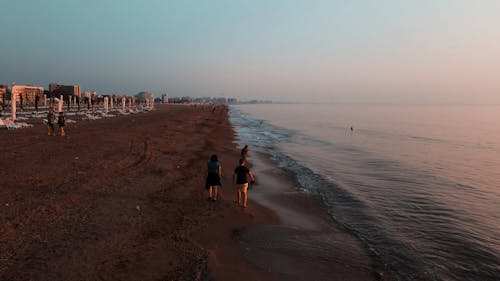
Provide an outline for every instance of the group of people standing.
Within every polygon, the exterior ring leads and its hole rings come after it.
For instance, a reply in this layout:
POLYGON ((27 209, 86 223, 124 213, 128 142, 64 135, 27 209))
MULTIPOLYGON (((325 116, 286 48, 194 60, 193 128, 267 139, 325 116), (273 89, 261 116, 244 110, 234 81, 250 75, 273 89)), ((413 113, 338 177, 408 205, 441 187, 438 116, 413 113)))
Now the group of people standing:
MULTIPOLYGON (((238 166, 234 170, 232 182, 236 189, 237 193, 236 203, 245 208, 247 207, 247 191, 250 183, 256 182, 251 170, 246 165, 246 158, 248 151, 248 146, 246 146, 242 151, 238 166)), ((222 168, 217 156, 215 154, 211 156, 210 160, 207 164, 208 169, 205 186, 208 191, 208 200, 213 201, 217 200, 218 193, 220 193, 222 186, 221 180, 222 176, 222 168)))
MULTIPOLYGON (((56 135, 55 130, 55 114, 53 108, 51 107, 47 115, 47 121, 48 135, 50 136, 54 136, 56 135)), ((64 112, 60 112, 57 120, 57 124, 60 130, 60 134, 61 136, 65 136, 65 128, 64 130, 65 124, 65 117, 63 113, 64 112)))

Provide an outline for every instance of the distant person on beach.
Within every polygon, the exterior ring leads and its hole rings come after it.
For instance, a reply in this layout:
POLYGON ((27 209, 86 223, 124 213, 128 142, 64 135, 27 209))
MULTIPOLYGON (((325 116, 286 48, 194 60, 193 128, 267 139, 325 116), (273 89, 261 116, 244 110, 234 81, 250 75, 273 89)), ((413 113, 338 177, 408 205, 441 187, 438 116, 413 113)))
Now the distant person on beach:
POLYGON ((255 180, 251 171, 245 165, 245 160, 240 158, 239 162, 239 166, 235 168, 233 176, 233 183, 237 189, 237 203, 245 208, 247 207, 247 191, 249 183, 248 178, 249 176, 252 184, 255 180))
POLYGON ((216 201, 218 193, 218 187, 222 188, 221 180, 222 174, 220 161, 219 163, 218 158, 215 154, 211 156, 210 160, 207 164, 208 169, 206 181, 206 188, 208 191, 208 200, 216 201))
POLYGON ((241 151, 241 158, 246 160, 249 150, 248 145, 245 145, 241 151))
POLYGON ((354 129, 351 125, 350 130, 352 132, 354 132, 354 129))
POLYGON ((61 136, 65 136, 65 129, 64 131, 65 123, 65 117, 63 113, 64 112, 60 112, 59 114, 58 121, 58 125, 60 129, 60 134, 61 136))
POLYGON ((54 135, 55 135, 54 128, 55 115, 54 114, 53 109, 51 106, 47 115, 47 122, 48 134, 49 136, 54 135))

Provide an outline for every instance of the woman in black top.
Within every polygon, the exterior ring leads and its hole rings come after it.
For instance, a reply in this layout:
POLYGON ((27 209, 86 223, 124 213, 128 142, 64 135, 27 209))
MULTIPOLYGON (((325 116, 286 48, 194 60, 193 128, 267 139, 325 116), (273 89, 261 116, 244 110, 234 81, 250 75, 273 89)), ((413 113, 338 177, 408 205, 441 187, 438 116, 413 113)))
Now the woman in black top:
POLYGON ((237 203, 245 208, 247 207, 247 191, 249 182, 248 177, 250 178, 250 183, 253 183, 255 181, 254 176, 250 170, 245 166, 245 162, 244 158, 239 160, 239 165, 235 168, 233 176, 233 183, 237 189, 237 203))

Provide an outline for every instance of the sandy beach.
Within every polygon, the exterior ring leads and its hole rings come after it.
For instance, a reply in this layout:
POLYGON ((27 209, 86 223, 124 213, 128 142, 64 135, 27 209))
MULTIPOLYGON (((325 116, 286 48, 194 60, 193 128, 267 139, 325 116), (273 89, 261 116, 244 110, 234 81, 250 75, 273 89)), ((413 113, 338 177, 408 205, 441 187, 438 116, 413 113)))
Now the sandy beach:
POLYGON ((298 190, 294 177, 279 169, 264 155, 251 152, 250 163, 259 183, 249 193, 249 208, 243 209, 234 203, 235 193, 231 185, 231 176, 239 157, 234 132, 224 107, 215 110, 179 105, 164 105, 151 112, 68 124, 66 137, 47 136, 46 127, 38 122, 34 127, 11 131, 1 130, 0 166, 0 280, 377 280, 377 268, 359 241, 335 225, 315 198, 298 190), (223 170, 223 195, 216 203, 208 202, 204 186, 206 163, 212 153, 218 154, 223 170))

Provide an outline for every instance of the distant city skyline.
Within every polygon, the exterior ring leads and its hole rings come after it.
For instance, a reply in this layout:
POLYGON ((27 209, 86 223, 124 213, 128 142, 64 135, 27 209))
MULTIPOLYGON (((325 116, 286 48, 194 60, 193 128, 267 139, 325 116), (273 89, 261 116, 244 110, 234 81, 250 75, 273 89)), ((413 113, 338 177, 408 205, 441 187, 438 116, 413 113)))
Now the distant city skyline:
POLYGON ((308 102, 424 104, 500 104, 500 1, 486 0, 397 1, 393 0, 369 1, 142 1, 53 0, 2 1, 0 65, 0 84, 33 84, 48 88, 49 83, 78 84, 85 91, 134 95, 142 91, 152 91, 159 97, 164 92, 172 96, 213 97, 308 102))

